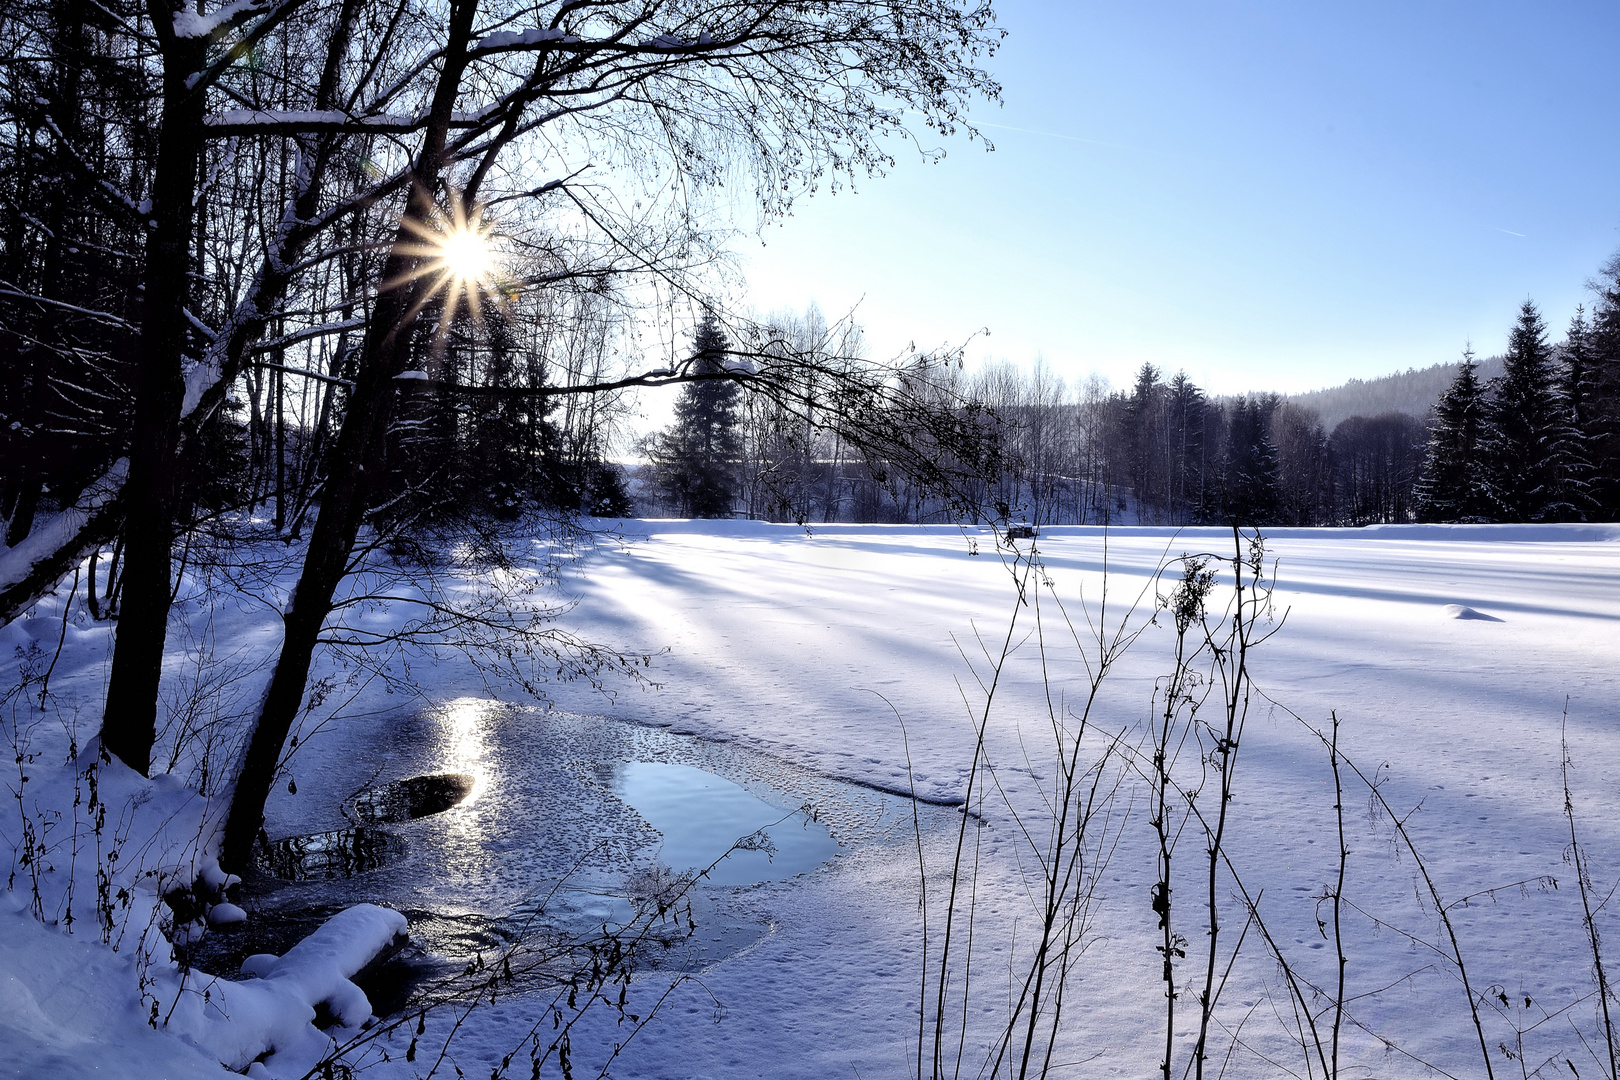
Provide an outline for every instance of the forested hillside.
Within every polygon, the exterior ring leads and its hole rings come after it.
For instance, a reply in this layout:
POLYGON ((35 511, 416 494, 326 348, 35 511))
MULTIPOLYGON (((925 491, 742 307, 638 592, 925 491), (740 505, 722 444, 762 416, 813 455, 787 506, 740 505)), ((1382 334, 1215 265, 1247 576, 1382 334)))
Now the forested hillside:
MULTIPOLYGON (((1324 424, 1330 429, 1350 416, 1370 416, 1396 411, 1421 419, 1428 415, 1441 395, 1456 377, 1460 366, 1459 361, 1435 364, 1423 369, 1412 369, 1366 380, 1351 378, 1343 384, 1287 397, 1291 403, 1316 412, 1324 424)), ((1501 374, 1502 360, 1499 356, 1478 361, 1478 373, 1487 380, 1501 374)))

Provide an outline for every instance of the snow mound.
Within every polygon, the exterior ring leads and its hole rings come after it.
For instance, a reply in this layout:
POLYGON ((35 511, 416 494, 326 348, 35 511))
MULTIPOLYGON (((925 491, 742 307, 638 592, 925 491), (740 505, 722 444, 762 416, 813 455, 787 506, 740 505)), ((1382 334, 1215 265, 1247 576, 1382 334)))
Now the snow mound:
MULTIPOLYGON (((404 916, 393 910, 370 904, 360 904, 337 913, 260 974, 265 981, 281 980, 290 987, 296 987, 299 996, 310 1006, 325 1003, 334 1005, 334 1015, 344 1016, 337 1006, 339 998, 354 998, 347 981, 406 933, 407 922, 404 916)), ((364 1010, 349 1018, 358 1024, 369 1016, 369 1005, 364 1010)))
POLYGON ((0 891, 0 1047, 4 1052, 0 1077, 104 1077, 110 1080, 146 1080, 158 1076, 174 1080, 229 1080, 229 1075, 209 1053, 150 1027, 133 989, 138 978, 130 949, 119 955, 100 943, 94 934, 67 935, 35 918, 23 892, 0 891))
POLYGON ((248 913, 242 908, 232 903, 219 903, 214 905, 209 909, 207 917, 210 925, 218 926, 239 924, 246 921, 248 913))
POLYGON ((363 991, 350 980, 377 957, 400 942, 408 927, 404 915, 375 905, 361 904, 339 912, 281 957, 258 953, 242 964, 244 973, 258 976, 243 982, 213 981, 208 997, 180 996, 165 1027, 207 1051, 232 1070, 243 1070, 258 1061, 264 1068, 253 1074, 289 1078, 307 1075, 342 1040, 357 1034, 371 1019, 371 1006, 363 991), (340 1040, 316 1027, 317 1007, 324 1007, 340 1040))
POLYGON ((1484 613, 1465 605, 1459 604, 1447 604, 1442 610, 1447 618, 1459 620, 1502 622, 1500 618, 1484 613))

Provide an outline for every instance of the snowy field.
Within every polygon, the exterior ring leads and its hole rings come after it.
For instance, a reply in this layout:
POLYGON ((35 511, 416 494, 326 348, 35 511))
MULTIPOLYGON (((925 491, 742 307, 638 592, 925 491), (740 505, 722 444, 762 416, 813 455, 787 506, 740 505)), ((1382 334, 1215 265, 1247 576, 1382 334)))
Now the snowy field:
MULTIPOLYGON (((1102 684, 1083 755, 1114 779, 1086 931, 1069 974, 1052 1075, 1146 1077, 1164 1056, 1165 1006, 1152 897, 1156 858, 1145 781, 1129 772, 1171 661, 1174 632, 1154 601, 1174 583, 1156 572, 1183 552, 1231 553, 1223 530, 1048 528, 1037 539, 1039 603, 1018 604, 1014 561, 988 532, 943 528, 629 521, 579 556, 565 578, 569 629, 594 640, 653 655, 650 687, 551 686, 550 715, 456 660, 412 665, 419 701, 365 690, 292 761, 297 793, 279 792, 268 810, 272 838, 338 826, 342 799, 375 782, 446 769, 479 776, 476 798, 411 832, 412 860, 388 872, 245 899, 249 919, 281 907, 375 900, 411 913, 413 929, 505 916, 569 871, 570 851, 607 851, 577 873, 598 898, 657 860, 660 835, 615 795, 615 762, 646 761, 701 767, 782 808, 812 803, 843 850, 814 871, 746 886, 704 886, 700 932, 715 940, 611 1068, 623 1077, 903 1077, 917 1072, 919 982, 925 970, 918 859, 927 865, 932 958, 953 847, 964 833, 977 861, 971 968, 954 959, 946 1072, 978 1076, 1032 933, 1032 847, 1055 780, 1050 707, 1070 719, 1086 694, 1087 625, 1143 631, 1102 684), (983 771, 966 819, 959 811, 984 716, 983 771), (984 691, 1011 625, 1011 650, 986 715, 984 691)), ((1225 849, 1296 979, 1331 987, 1336 953, 1319 921, 1336 869, 1335 797, 1327 751, 1308 728, 1341 719, 1340 745, 1402 818, 1455 928, 1497 1075, 1596 1076, 1608 1069, 1564 806, 1560 730, 1567 730, 1574 809, 1599 904, 1620 880, 1620 672, 1620 527, 1570 525, 1277 530, 1266 537, 1275 572, 1270 635, 1248 657, 1256 690, 1238 753, 1225 849)), ((323 993, 284 956, 285 976, 218 986, 193 1016, 178 1008, 168 1034, 149 1025, 132 948, 113 954, 83 922, 71 937, 36 924, 25 872, 13 875, 0 942, 0 1075, 208 1076, 250 1021, 275 1032, 274 1005, 232 1005, 243 987, 301 984, 304 999, 323 993)), ((1343 1076, 1484 1075, 1467 997, 1419 868, 1358 780, 1346 781, 1346 1011, 1339 1067, 1343 1076)), ((1308 1075, 1287 983, 1227 877, 1221 878, 1222 968, 1240 933, 1244 941, 1218 1006, 1209 1075, 1308 1075)), ((62 652, 50 686, 92 728, 108 650, 107 629, 63 613, 66 590, 0 634, 0 647, 62 652)), ((1201 835, 1185 835, 1175 915, 1187 942, 1173 1034, 1176 1074, 1190 1061, 1202 974, 1201 835)), ((469 1014, 437 1075, 489 1076, 535 1022, 534 1002, 519 995, 469 1014)), ((219 597, 181 607, 195 625, 212 609, 214 634, 244 664, 276 642, 273 610, 219 597)), ((170 833, 206 833, 207 809, 171 782, 108 777, 108 794, 163 805, 170 833)), ((604 1010, 574 1034, 574 1063, 586 1074, 632 1029, 604 1010)), ((438 1052, 404 1061, 409 1027, 374 1045, 364 1076, 425 1076, 438 1052)), ((33 731, 43 789, 67 743, 60 729, 33 731)), ((638 977, 629 998, 640 1009, 670 989, 668 970, 638 977)), ((0 818, 6 844, 20 846, 31 791, 0 818)), ((452 1017, 430 1013, 420 1041, 441 1046, 452 1017)), ((252 1071, 300 1076, 292 1051, 252 1071)), ((176 681, 188 668, 183 634, 170 635, 176 681)), ((392 925, 378 913, 364 932, 386 935, 392 925)), ((298 968, 330 977, 338 962, 298 968)))

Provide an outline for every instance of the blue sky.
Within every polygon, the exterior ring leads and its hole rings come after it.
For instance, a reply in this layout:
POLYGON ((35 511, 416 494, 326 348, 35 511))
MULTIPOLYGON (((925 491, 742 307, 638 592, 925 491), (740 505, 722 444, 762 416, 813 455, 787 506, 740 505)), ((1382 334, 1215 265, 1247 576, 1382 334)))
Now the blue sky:
POLYGON ((982 328, 968 355, 1028 362, 1038 355, 1070 379, 1094 371, 1125 385, 1143 361, 1186 372, 1219 394, 1266 388, 1291 393, 1455 358, 1468 339, 1482 355, 1499 351, 1520 302, 1533 297, 1560 334, 1596 267, 1620 246, 1620 103, 1612 93, 1620 56, 1620 4, 1596 3, 1071 3, 1006 0, 997 9, 1010 36, 990 66, 1004 85, 1004 104, 974 110, 995 153, 960 139, 945 143, 946 160, 929 166, 903 150, 890 176, 861 182, 858 192, 804 199, 790 219, 738 242, 751 304, 764 311, 816 301, 831 315, 857 304, 875 353, 965 340, 982 328))

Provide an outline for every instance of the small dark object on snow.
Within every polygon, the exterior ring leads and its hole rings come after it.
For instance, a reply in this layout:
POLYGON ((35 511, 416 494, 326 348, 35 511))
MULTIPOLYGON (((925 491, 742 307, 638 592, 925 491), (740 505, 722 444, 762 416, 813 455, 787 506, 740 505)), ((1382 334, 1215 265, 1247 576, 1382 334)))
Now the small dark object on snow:
POLYGON ((1034 539, 1037 535, 1034 527, 1027 525, 1014 525, 1008 527, 1006 535, 1009 541, 1023 539, 1034 539))

